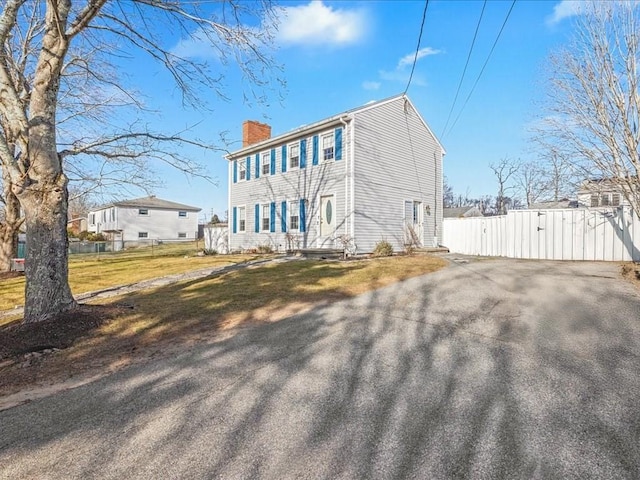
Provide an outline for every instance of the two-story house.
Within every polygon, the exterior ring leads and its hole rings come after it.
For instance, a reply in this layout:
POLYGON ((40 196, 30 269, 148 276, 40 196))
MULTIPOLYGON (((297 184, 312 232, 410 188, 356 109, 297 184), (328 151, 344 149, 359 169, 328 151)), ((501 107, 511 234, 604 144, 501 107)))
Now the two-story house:
POLYGON ((442 161, 444 149, 407 96, 401 95, 359 107, 272 138, 270 126, 249 120, 243 124, 243 148, 226 156, 229 163, 229 208, 230 216, 229 251, 247 249, 266 244, 276 250, 293 250, 303 248, 342 248, 346 245, 360 252, 371 252, 378 241, 387 240, 399 251, 407 244, 430 247, 438 245, 441 240, 442 210, 442 161))
POLYGON ((602 178, 604 179, 591 179, 584 181, 577 193, 578 201, 580 205, 593 208, 600 207, 611 207, 628 206, 630 205, 624 194, 625 190, 632 192, 632 195, 637 195, 640 190, 640 185, 628 178, 620 179, 602 178))
POLYGON ((88 213, 87 231, 97 233, 105 233, 111 240, 125 242, 155 240, 177 241, 182 240, 195 240, 198 230, 198 212, 202 209, 158 198, 153 196, 129 200, 117 201, 102 206, 88 213))

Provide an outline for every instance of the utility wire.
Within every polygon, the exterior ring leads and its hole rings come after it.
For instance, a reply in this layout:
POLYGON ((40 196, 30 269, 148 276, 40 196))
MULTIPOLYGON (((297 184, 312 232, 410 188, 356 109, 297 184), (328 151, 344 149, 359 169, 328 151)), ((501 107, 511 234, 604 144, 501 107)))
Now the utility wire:
POLYGON ((513 1, 500 30, 496 38, 484 64, 472 88, 463 105, 454 122, 447 133, 443 134, 443 138, 451 132, 455 126, 474 91, 487 65, 496 46, 503 31, 517 0, 513 0, 513 1))
POLYGON ((487 0, 484 1, 480 15, 475 31, 474 35, 466 61, 460 81, 457 88, 455 96, 444 127, 442 131, 442 135, 444 135, 452 115, 461 88, 474 47, 477 37, 487 2, 487 0))
POLYGON ((404 95, 406 94, 411 83, 415 68, 420 48, 421 40, 426 17, 427 7, 428 9, 429 0, 425 0, 425 4, 422 19, 418 40, 416 50, 410 75, 407 85, 403 94, 404 95))

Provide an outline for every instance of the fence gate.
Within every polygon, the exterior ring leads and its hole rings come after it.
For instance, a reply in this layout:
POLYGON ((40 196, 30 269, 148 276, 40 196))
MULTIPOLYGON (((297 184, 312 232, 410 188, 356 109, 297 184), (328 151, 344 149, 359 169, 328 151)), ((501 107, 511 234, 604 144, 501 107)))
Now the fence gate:
POLYGON ((443 219, 443 243, 454 253, 489 256, 503 256, 512 258, 566 260, 640 261, 640 220, 629 208, 596 209, 516 210, 503 216, 453 219, 443 219))

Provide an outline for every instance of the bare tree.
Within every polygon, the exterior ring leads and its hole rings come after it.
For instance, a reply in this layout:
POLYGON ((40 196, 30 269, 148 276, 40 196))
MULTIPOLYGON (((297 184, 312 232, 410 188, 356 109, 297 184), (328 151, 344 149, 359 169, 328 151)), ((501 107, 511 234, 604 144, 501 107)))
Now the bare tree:
POLYGON ((490 167, 494 174, 498 183, 498 191, 496 199, 496 208, 498 216, 506 214, 508 205, 507 199, 509 196, 509 192, 515 190, 514 180, 519 168, 519 163, 507 157, 503 157, 499 162, 490 164, 490 167))
POLYGON ((539 162, 531 161, 520 164, 515 176, 515 181, 517 188, 520 192, 525 200, 526 207, 531 208, 532 204, 540 200, 548 192, 550 185, 545 171, 539 162))
POLYGON ((576 21, 573 39, 567 47, 551 56, 547 115, 542 125, 540 135, 549 150, 553 149, 558 157, 571 159, 572 172, 584 180, 596 178, 605 180, 623 195, 636 212, 640 212, 640 98, 639 85, 640 27, 637 4, 633 2, 589 2, 576 21))
POLYGON ((116 76, 116 58, 133 51, 146 54, 166 69, 181 92, 185 105, 202 107, 201 91, 205 89, 224 97, 223 70, 212 72, 209 64, 182 54, 166 45, 163 34, 168 31, 178 32, 206 43, 223 65, 233 63, 240 68, 257 101, 264 100, 260 93, 271 79, 272 62, 265 54, 271 42, 275 16, 269 0, 251 2, 224 0, 205 13, 196 2, 145 0, 114 1, 98 0, 73 1, 6 0, 0 14, 0 44, 4 47, 0 56, 0 164, 2 168, 5 214, 4 226, 15 212, 9 212, 12 195, 19 201, 27 234, 25 321, 36 321, 52 317, 76 306, 68 284, 66 221, 68 206, 68 185, 71 175, 89 184, 97 178, 118 182, 115 171, 127 172, 126 176, 144 184, 144 167, 149 160, 163 161, 189 174, 200 172, 199 167, 180 154, 180 143, 212 148, 206 143, 180 135, 157 133, 137 124, 106 128, 104 105, 140 108, 140 103, 116 76), (108 99, 89 96, 83 90, 104 92, 108 99), (261 27, 257 28, 243 21, 258 18, 261 27))
POLYGON ((443 204, 444 208, 449 208, 454 207, 454 201, 455 203, 453 188, 448 182, 446 175, 443 181, 443 204))

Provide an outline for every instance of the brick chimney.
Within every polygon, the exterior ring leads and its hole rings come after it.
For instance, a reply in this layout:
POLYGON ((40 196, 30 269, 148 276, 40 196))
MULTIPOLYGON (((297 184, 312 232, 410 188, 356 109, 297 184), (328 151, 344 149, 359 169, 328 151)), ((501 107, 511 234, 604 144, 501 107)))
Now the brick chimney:
POLYGON ((250 145, 269 139, 271 136, 271 127, 270 125, 251 120, 247 120, 243 122, 243 148, 250 145))

